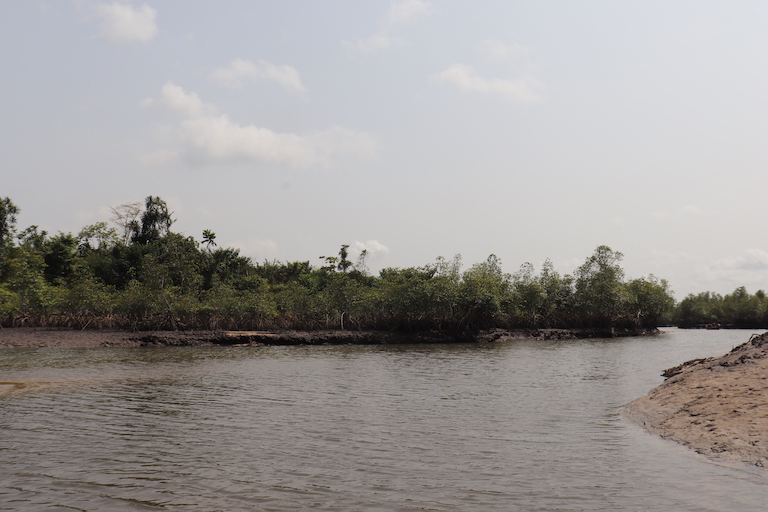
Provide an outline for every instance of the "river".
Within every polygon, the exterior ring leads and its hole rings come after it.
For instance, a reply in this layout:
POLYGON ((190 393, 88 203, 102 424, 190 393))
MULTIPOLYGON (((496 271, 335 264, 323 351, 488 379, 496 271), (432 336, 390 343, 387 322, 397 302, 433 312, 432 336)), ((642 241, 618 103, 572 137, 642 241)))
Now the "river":
POLYGON ((195 348, 7 349, 0 351, 0 379, 6 392, 0 396, 0 510, 5 511, 368 511, 764 511, 768 493, 768 474, 763 470, 717 464, 675 444, 657 438, 621 418, 621 407, 662 382, 661 371, 689 359, 719 355, 748 340, 753 331, 671 331, 658 337, 564 341, 439 345, 195 348))

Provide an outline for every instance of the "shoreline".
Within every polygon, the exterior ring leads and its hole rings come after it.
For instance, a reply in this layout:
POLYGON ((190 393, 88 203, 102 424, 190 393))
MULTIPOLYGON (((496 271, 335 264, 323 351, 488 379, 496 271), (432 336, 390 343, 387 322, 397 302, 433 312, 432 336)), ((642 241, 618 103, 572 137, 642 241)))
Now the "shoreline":
POLYGON ((683 445, 713 460, 734 463, 742 463, 763 468, 768 466, 768 403, 765 399, 768 394, 768 333, 756 336, 722 356, 689 361, 664 371, 665 382, 653 389, 646 395, 627 404, 622 411, 625 418, 643 427, 651 433, 683 445))
POLYGON ((0 348, 73 348, 171 346, 258 346, 281 345, 329 345, 352 344, 364 345, 422 343, 489 343, 522 340, 558 340, 655 335, 659 333, 657 329, 637 330, 613 329, 527 329, 515 330, 493 329, 470 334, 455 334, 437 331, 410 333, 379 331, 344 331, 334 330, 312 331, 117 331, 55 329, 32 327, 0 328, 0 348))

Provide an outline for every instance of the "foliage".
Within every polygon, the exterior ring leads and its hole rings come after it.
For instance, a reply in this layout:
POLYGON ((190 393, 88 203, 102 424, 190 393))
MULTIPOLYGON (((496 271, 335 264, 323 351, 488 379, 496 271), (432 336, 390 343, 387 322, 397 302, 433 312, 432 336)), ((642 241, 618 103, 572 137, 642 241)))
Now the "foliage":
POLYGON ((81 230, 77 237, 78 243, 78 247, 82 253, 89 250, 105 250, 115 246, 120 243, 120 238, 115 228, 110 228, 107 223, 102 221, 85 227, 81 230))
POLYGON ((15 232, 15 226, 19 209, 8 197, 0 198, 0 276, 5 269, 5 260, 8 250, 12 245, 15 232))
POLYGON ((139 218, 142 212, 142 206, 140 202, 133 202, 111 207, 111 210, 113 215, 111 219, 122 231, 122 239, 123 243, 128 243, 131 239, 132 235, 140 230, 139 218))
POLYGON ((500 260, 493 254, 484 262, 474 265, 462 275, 462 285, 460 289, 460 306, 464 313, 462 323, 471 330, 491 328, 499 324, 498 319, 506 308, 509 296, 510 282, 510 276, 502 272, 500 260))
MULTIPOLYGON (((56 325, 79 328, 182 329, 376 329, 412 332, 434 330, 460 333, 497 327, 510 328, 652 326, 669 311, 674 302, 665 281, 652 276, 625 281, 619 252, 600 245, 572 275, 560 275, 548 259, 539 272, 528 262, 512 275, 504 272, 499 258, 493 255, 463 271, 460 256, 413 268, 386 268, 371 276, 366 263, 366 251, 353 263, 347 244, 342 244, 336 256, 323 256, 317 268, 308 261, 255 263, 234 248, 218 247, 214 231, 203 229, 201 240, 171 231, 174 221, 165 201, 153 195, 143 201, 112 207, 114 228, 101 221, 83 228, 77 236, 65 232, 50 236, 33 225, 16 235, 15 223, 18 210, 8 198, 0 200, 0 320, 3 325, 56 325)), ((755 321, 766 321, 766 296, 750 296, 742 290, 703 308, 699 300, 687 299, 676 310, 686 318, 721 319, 728 313, 755 321)))
POLYGON ((664 314, 671 310, 674 305, 674 300, 669 289, 668 283, 663 279, 659 279, 652 275, 647 278, 635 279, 626 284, 626 308, 628 314, 634 316, 637 322, 650 327, 656 327, 664 314))
POLYGON ((671 317, 672 322, 683 327, 695 327, 718 326, 742 328, 765 328, 768 324, 768 298, 763 290, 759 290, 754 294, 749 294, 743 286, 737 288, 730 294, 723 296, 717 293, 705 292, 697 294, 690 294, 677 305, 671 317))
POLYGON ((144 211, 141 215, 140 223, 132 222, 130 226, 132 230, 131 239, 134 243, 145 245, 159 240, 170 232, 170 227, 174 221, 171 217, 172 214, 168 211, 166 202, 157 196, 148 196, 145 201, 145 207, 144 211))
POLYGON ((73 275, 75 266, 77 261, 77 255, 78 239, 70 234, 65 234, 61 233, 44 241, 42 249, 44 264, 44 273, 46 280, 50 283, 54 283, 68 278, 73 275))
POLYGON ((8 290, 14 293, 15 297, 13 308, 14 313, 27 321, 31 315, 43 312, 48 302, 48 287, 44 275, 44 261, 42 255, 32 248, 22 245, 13 249, 9 264, 8 277, 5 284, 8 290))
POLYGON ((581 317, 590 326, 601 326, 622 314, 623 290, 623 281, 624 273, 620 263, 623 257, 622 253, 613 250, 605 245, 600 245, 594 252, 575 272, 575 301, 581 317))

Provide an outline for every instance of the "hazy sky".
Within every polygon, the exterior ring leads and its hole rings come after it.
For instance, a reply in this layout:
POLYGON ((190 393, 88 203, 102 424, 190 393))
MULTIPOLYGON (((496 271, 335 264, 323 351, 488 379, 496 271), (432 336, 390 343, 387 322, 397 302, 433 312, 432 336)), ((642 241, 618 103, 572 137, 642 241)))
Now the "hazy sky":
POLYGON ((21 209, 18 228, 35 224, 51 232, 78 232, 86 225, 110 219, 109 207, 160 195, 176 214, 175 230, 200 239, 204 228, 214 231, 221 246, 234 246, 256 260, 311 260, 336 253, 342 243, 368 248, 370 268, 419 266, 460 253, 466 267, 496 253, 509 273, 528 261, 538 268, 549 257, 560 272, 570 272, 602 243, 622 252, 628 278, 653 274, 667 279, 679 300, 690 292, 768 288, 767 202, 768 178, 768 1, 533 1, 491 0, 161 1, 29 0, 0 5, 0 126, 1 196, 9 196, 21 209))

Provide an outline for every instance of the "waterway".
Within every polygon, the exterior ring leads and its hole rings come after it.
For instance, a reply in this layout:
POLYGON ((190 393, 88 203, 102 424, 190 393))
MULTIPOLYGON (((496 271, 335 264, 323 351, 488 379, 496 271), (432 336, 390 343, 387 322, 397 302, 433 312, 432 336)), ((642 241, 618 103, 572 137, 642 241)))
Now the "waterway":
POLYGON ((363 346, 191 348, 7 349, 0 351, 0 505, 1 511, 363 511, 764 511, 768 498, 768 475, 761 469, 717 464, 677 445, 654 437, 621 417, 621 407, 662 382, 661 370, 693 358, 721 355, 749 338, 753 331, 672 331, 658 337, 488 344, 363 346))

